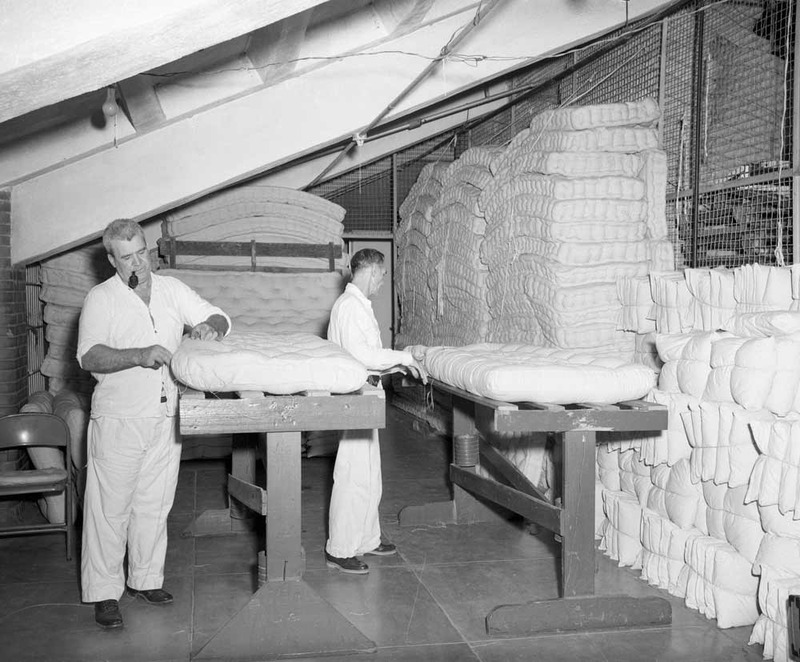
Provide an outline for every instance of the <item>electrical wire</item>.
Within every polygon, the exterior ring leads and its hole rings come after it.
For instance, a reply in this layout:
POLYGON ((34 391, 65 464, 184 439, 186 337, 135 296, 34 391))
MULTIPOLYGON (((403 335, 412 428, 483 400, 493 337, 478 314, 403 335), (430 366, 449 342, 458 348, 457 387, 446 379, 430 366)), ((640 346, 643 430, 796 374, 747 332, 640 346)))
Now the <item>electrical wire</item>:
MULTIPOLYGON (((142 72, 144 76, 167 79, 176 77, 195 76, 210 76, 239 71, 262 71, 268 69, 309 62, 319 63, 336 62, 354 58, 364 58, 388 55, 394 56, 398 55, 427 60, 433 63, 446 60, 450 62, 460 63, 474 68, 483 62, 518 62, 541 61, 558 58, 618 41, 620 35, 604 37, 586 44, 543 57, 539 54, 505 55, 478 53, 443 52, 459 32, 469 25, 476 24, 476 15, 453 33, 445 46, 436 56, 418 52, 399 49, 385 49, 344 53, 335 55, 305 56, 257 65, 243 65, 235 67, 224 67, 206 71, 180 70, 160 73, 150 72, 142 72)), ((719 0, 686 12, 686 16, 706 11, 715 6, 726 4, 740 4, 735 0, 719 0)), ((666 17, 643 26, 635 27, 625 31, 626 37, 655 27, 659 27, 668 19, 666 17)), ((627 26, 627 16, 624 25, 627 26)))

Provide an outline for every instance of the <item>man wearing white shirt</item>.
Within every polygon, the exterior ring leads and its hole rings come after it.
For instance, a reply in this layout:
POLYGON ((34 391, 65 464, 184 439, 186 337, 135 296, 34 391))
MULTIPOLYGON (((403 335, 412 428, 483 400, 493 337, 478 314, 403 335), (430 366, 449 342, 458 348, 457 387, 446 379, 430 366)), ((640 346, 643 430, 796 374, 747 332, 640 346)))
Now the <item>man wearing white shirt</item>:
MULTIPOLYGON (((382 542, 378 509, 382 492, 382 482, 378 430, 352 430, 344 432, 338 448, 334 470, 334 480, 329 513, 329 535, 325 553, 327 566, 352 574, 367 574, 368 566, 358 556, 366 554, 389 555, 396 553, 395 545, 382 542)), ((327 339, 341 346, 372 371, 378 372, 395 368, 409 372, 417 378, 426 381, 425 371, 409 352, 383 348, 378 324, 369 298, 379 290, 386 275, 383 254, 373 249, 362 249, 353 255, 350 262, 351 281, 332 307, 327 339)))
POLYGON ((117 219, 107 226, 102 241, 116 274, 93 288, 86 296, 80 318, 77 357, 82 368, 91 372, 98 382, 93 392, 87 440, 87 482, 84 500, 81 566, 82 600, 94 603, 96 624, 106 629, 124 626, 118 602, 124 591, 153 605, 169 605, 174 598, 162 588, 167 544, 166 520, 173 503, 181 453, 176 434, 177 387, 168 369, 171 357, 181 341, 185 326, 190 328, 190 337, 208 340, 220 339, 230 331, 230 318, 177 279, 151 273, 150 258, 141 226, 127 219, 117 219), (127 551, 128 563, 127 579, 122 565, 127 551))

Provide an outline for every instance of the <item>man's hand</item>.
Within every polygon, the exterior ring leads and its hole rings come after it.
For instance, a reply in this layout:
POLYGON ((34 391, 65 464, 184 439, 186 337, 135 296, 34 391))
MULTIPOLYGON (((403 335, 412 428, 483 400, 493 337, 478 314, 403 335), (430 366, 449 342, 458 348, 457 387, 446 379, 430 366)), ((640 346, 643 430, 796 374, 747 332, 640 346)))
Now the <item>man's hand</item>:
POLYGON ((428 381, 428 374, 424 367, 415 359, 412 363, 405 366, 406 370, 416 379, 426 385, 428 381))
POLYGON ((427 346, 421 345, 412 345, 404 347, 404 350, 410 353, 418 363, 424 360, 427 349, 427 346))
POLYGON ((194 326, 190 331, 189 336, 191 339, 210 340, 219 340, 221 337, 219 332, 207 322, 202 322, 194 326))
POLYGON ((139 364, 142 367, 154 369, 158 369, 165 365, 169 365, 172 355, 170 351, 160 345, 154 345, 140 350, 141 354, 139 364))

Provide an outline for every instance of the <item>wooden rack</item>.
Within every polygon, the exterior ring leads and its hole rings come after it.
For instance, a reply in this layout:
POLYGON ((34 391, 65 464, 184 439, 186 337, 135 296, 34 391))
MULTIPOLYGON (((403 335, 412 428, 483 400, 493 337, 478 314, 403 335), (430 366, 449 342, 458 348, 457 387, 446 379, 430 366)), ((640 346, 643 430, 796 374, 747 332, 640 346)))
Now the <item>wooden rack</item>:
MULTIPOLYGON (((228 478, 228 493, 236 502, 264 518, 266 533, 259 574, 265 581, 248 603, 215 634, 192 659, 261 659, 337 652, 344 653, 372 651, 375 645, 304 582, 305 556, 301 543, 301 432, 311 430, 346 429, 376 429, 385 427, 385 395, 382 389, 364 385, 358 392, 340 395, 323 392, 310 392, 294 395, 272 395, 259 392, 242 392, 239 397, 217 397, 189 389, 182 393, 179 403, 179 428, 182 435, 229 433, 235 434, 231 473, 228 478), (256 461, 260 454, 266 471, 264 487, 256 485, 256 461)), ((229 509, 204 511, 185 535, 220 535, 247 531, 248 526, 229 509)))
POLYGON ((331 242, 326 244, 284 243, 258 242, 254 240, 247 242, 210 241, 182 241, 165 233, 157 242, 160 257, 166 260, 170 269, 191 269, 209 271, 232 271, 301 273, 314 272, 336 272, 336 260, 342 258, 342 246, 331 242), (283 267, 258 265, 258 259, 267 257, 323 258, 328 260, 328 269, 320 268, 283 267), (177 256, 250 257, 250 265, 232 265, 178 264, 177 256))
POLYGON ((499 479, 477 474, 475 466, 449 465, 454 499, 403 508, 399 514, 400 524, 408 526, 427 524, 466 524, 497 519, 496 505, 517 514, 553 532, 561 539, 560 588, 561 598, 518 605, 502 605, 494 608, 486 617, 487 634, 524 636, 547 631, 554 631, 661 625, 672 622, 669 602, 660 598, 636 598, 625 596, 595 596, 594 589, 595 444, 597 431, 632 431, 663 430, 667 428, 668 412, 664 406, 639 400, 610 405, 586 403, 567 405, 503 402, 475 395, 433 379, 432 387, 451 395, 453 407, 453 437, 478 434, 481 466, 499 479), (502 433, 553 432, 561 458, 561 500, 551 503, 492 443, 492 437, 502 433))

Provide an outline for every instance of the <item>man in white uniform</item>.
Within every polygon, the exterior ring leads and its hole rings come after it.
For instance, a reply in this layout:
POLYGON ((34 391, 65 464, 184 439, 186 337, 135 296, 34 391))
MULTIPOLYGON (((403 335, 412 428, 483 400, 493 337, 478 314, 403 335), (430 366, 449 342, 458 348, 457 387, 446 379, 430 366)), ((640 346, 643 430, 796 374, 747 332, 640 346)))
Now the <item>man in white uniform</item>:
MULTIPOLYGON (((389 555, 396 553, 395 545, 382 543, 378 509, 382 492, 381 464, 378 431, 353 430, 344 432, 338 448, 334 470, 334 480, 329 513, 329 538, 326 545, 326 562, 328 566, 352 574, 366 574, 369 566, 356 556, 364 554, 389 555)), ((369 298, 379 290, 386 274, 383 254, 373 249, 363 249, 354 254, 350 261, 351 281, 333 306, 328 329, 328 339, 340 345, 369 369, 377 372, 395 368, 409 372, 422 381, 426 381, 425 371, 409 352, 382 348, 380 330, 369 298)))
POLYGON ((126 549, 128 556, 127 591, 153 605, 169 605, 174 598, 162 588, 167 541, 166 519, 172 506, 177 482, 181 449, 176 437, 177 387, 170 374, 169 363, 182 338, 184 326, 190 327, 190 337, 210 340, 222 338, 230 329, 230 318, 177 279, 153 274, 143 231, 136 222, 121 218, 107 225, 102 242, 117 274, 93 288, 86 297, 80 318, 77 357, 82 367, 91 372, 98 382, 93 393, 88 434, 86 491, 84 499, 81 574, 83 601, 95 603, 95 621, 103 628, 123 627, 118 601, 127 587, 123 565, 126 549))

